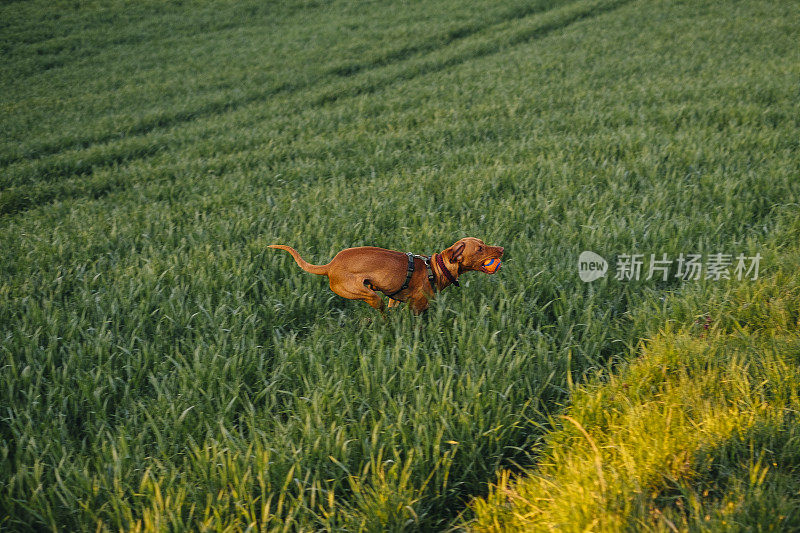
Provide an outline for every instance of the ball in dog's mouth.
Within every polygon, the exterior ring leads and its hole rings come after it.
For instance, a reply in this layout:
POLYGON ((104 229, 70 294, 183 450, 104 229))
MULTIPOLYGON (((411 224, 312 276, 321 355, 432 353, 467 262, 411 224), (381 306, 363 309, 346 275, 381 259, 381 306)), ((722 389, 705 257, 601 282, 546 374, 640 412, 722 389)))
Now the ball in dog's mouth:
POLYGON ((500 268, 502 264, 501 260, 498 258, 491 258, 484 261, 482 265, 484 270, 489 274, 493 274, 497 272, 500 268))

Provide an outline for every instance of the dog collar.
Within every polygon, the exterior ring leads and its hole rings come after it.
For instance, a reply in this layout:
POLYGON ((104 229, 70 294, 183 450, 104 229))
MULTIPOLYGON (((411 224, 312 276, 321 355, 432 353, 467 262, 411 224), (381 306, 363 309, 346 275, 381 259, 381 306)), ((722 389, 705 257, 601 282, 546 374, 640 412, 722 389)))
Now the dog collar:
POLYGON ((435 254, 435 260, 437 264, 442 271, 444 275, 448 280, 452 284, 458 287, 460 286, 456 278, 454 278, 450 271, 446 268, 442 259, 441 254, 435 254))

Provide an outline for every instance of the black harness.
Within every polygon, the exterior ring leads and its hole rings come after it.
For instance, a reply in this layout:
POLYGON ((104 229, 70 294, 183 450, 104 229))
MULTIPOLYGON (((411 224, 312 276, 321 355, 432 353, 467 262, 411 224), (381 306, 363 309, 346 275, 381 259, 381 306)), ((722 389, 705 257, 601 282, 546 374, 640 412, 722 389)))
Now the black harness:
POLYGON ((428 279, 433 290, 436 290, 435 280, 431 264, 431 257, 414 254, 410 252, 405 252, 408 258, 407 275, 405 280, 401 288, 391 294, 387 294, 388 298, 395 299, 393 297, 404 290, 408 288, 414 272, 415 270, 415 258, 421 259, 426 266, 428 279))

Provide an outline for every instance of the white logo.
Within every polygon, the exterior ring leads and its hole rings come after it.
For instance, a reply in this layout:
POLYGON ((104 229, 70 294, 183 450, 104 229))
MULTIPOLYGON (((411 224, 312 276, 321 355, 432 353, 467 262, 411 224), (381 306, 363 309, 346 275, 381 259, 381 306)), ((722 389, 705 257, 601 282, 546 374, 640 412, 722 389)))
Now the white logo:
POLYGON ((605 276, 608 269, 608 264, 604 258, 594 252, 588 251, 583 251, 580 255, 578 259, 579 275, 581 280, 585 282, 590 282, 605 276))

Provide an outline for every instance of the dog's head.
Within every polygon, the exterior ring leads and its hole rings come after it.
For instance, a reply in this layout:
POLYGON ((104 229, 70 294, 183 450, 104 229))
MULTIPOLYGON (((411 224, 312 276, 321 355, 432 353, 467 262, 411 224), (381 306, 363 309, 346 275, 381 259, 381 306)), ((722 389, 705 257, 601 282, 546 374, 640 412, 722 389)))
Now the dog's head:
POLYGON ((482 240, 472 237, 466 237, 458 241, 441 253, 445 259, 454 264, 458 264, 459 272, 468 271, 480 271, 491 274, 495 273, 498 268, 494 263, 487 267, 485 264, 490 263, 493 259, 499 261, 504 252, 504 248, 499 246, 493 246, 485 244, 482 240))

